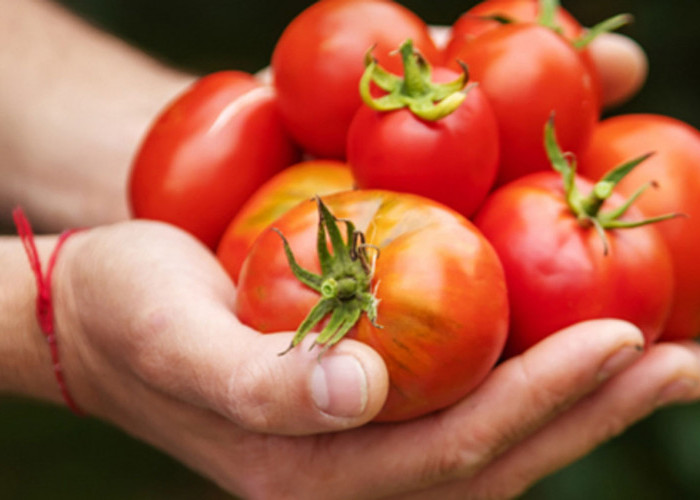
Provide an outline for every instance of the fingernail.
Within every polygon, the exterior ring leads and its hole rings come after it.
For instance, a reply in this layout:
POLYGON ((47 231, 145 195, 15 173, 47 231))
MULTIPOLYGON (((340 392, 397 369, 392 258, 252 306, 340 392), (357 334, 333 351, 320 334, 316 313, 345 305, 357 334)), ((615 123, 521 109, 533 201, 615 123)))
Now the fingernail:
POLYGON ((321 361, 315 366, 311 379, 311 393, 316 406, 323 412, 336 417, 356 417, 362 415, 367 405, 368 391, 367 379, 364 369, 358 360, 350 355, 333 355, 322 357, 321 361))
POLYGON ((688 399, 697 388, 698 384, 698 380, 684 377, 676 380, 667 385, 659 394, 657 401, 657 406, 665 406, 674 403, 678 403, 688 399))
POLYGON ((643 352, 643 347, 639 345, 625 345, 609 357, 607 359, 602 365, 598 373, 598 381, 601 382, 606 380, 631 365, 634 361, 640 357, 643 352))

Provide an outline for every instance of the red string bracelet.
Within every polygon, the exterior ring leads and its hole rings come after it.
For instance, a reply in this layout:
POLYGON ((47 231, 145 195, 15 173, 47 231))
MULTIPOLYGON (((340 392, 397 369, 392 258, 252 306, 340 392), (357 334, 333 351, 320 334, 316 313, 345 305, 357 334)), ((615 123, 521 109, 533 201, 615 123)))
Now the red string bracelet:
POLYGON ((28 257, 31 268, 36 278, 38 293, 36 303, 36 313, 40 327, 49 345, 52 361, 54 374, 62 396, 69 409, 77 415, 84 415, 83 411, 79 408, 69 393, 65 380, 60 362, 57 339, 55 332, 52 298, 51 293, 51 277, 58 253, 67 238, 79 230, 68 230, 61 233, 48 262, 45 275, 43 272, 37 249, 35 244, 33 231, 26 216, 21 208, 17 207, 13 211, 13 217, 15 225, 28 257))

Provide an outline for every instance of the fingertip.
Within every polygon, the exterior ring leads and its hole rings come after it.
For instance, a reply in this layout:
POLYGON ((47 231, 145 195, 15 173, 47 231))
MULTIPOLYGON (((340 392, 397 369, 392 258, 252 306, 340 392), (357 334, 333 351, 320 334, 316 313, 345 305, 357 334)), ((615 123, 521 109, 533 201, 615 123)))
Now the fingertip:
POLYGON ((300 435, 336 431, 363 425, 373 419, 384 404, 388 390, 388 374, 381 357, 368 346, 348 339, 322 354, 311 336, 282 356, 278 355, 291 340, 291 334, 258 335, 254 350, 236 361, 230 381, 224 413, 241 426, 251 431, 291 435, 300 435))
POLYGON ((637 94, 644 84, 648 74, 649 66, 648 59, 644 50, 637 42, 627 36, 616 33, 602 33, 589 44, 589 51, 594 62, 599 71, 602 90, 602 99, 605 107, 617 106, 627 101, 637 94))
POLYGON ((644 336, 641 330, 634 324, 624 320, 613 318, 605 318, 601 319, 596 319, 579 322, 564 329, 562 331, 572 332, 576 334, 580 334, 589 335, 594 332, 599 336, 616 339, 617 343, 622 344, 637 345, 643 348, 644 342, 644 336))
POLYGON ((353 421, 366 422, 375 417, 381 409, 386 399, 388 391, 388 374, 385 364, 379 355, 367 345, 347 339, 319 361, 312 373, 310 388, 314 401, 319 409, 330 416, 353 421))

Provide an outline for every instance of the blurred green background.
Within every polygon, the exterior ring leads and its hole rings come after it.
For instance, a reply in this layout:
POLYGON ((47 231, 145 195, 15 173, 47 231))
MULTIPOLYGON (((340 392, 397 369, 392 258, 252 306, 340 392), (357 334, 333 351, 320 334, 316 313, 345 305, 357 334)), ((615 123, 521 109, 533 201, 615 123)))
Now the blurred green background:
MULTIPOLYGON (((222 499, 229 498, 214 486, 157 451, 94 419, 78 419, 64 410, 37 403, 5 398, 0 400, 0 498, 29 500, 48 499, 176 499, 222 499)), ((254 71, 266 66, 275 42, 287 23, 311 1, 175 0, 61 0, 66 5, 98 25, 163 60, 182 69, 200 73, 232 68, 254 71)), ((528 500, 588 500, 661 499, 692 500, 700 498, 700 404, 663 410, 640 423, 585 458, 540 482, 523 497, 528 500)), ((650 61, 650 76, 641 94, 613 113, 650 112, 670 115, 700 128, 700 36, 698 32, 699 0, 563 0, 563 4, 586 26, 620 12, 632 12, 636 22, 621 31, 635 38, 647 51, 650 61)), ((401 2, 432 24, 449 24, 476 1, 411 0, 401 2)))

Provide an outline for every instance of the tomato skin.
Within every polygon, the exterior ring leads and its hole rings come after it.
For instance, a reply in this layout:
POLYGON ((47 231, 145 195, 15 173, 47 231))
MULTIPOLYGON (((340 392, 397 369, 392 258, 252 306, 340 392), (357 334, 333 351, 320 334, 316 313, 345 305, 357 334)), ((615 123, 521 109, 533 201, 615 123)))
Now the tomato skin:
POLYGON ((274 82, 279 96, 282 115, 291 134, 306 151, 318 157, 344 158, 347 131, 354 114, 361 104, 357 85, 364 70, 364 58, 367 51, 374 45, 373 53, 384 67, 395 72, 401 71, 400 60, 388 55, 409 37, 428 61, 437 61, 440 55, 431 38, 426 24, 415 14, 395 2, 371 0, 334 0, 314 3, 295 18, 283 32, 273 52, 271 64, 274 82))
MULTIPOLYGON (((391 388, 388 400, 376 420, 391 421, 408 419, 440 409, 459 400, 481 382, 499 358, 506 336, 508 311, 505 284, 501 265, 491 246, 469 221, 436 202, 412 195, 370 190, 345 192, 325 197, 324 201, 336 217, 352 219, 365 234, 368 242, 381 248, 373 279, 379 301, 377 321, 384 327, 378 330, 364 315, 348 335, 373 347, 384 359, 389 371, 391 388)), ((262 332, 295 330, 319 298, 318 294, 300 283, 290 271, 279 235, 269 230, 260 236, 249 253, 241 272, 235 310, 241 321, 262 332)), ((316 204, 309 200, 297 206, 275 222, 275 226, 286 236, 300 266, 315 272, 320 270, 315 248, 318 219, 316 204)))
POLYGON ((452 56, 453 60, 459 59, 468 64, 472 80, 478 83, 491 102, 499 124, 501 151, 500 165, 496 185, 500 185, 529 173, 550 168, 542 142, 542 129, 552 113, 556 114, 556 132, 561 148, 577 155, 587 144, 599 114, 599 99, 594 76, 587 65, 569 42, 549 29, 538 25, 516 23, 495 28, 464 44, 452 56))
POLYGON ((333 160, 312 160, 293 165, 283 170, 264 183, 243 205, 222 236, 216 251, 217 257, 231 278, 236 284, 243 261, 256 238, 274 221, 294 206, 310 198, 353 189, 355 184, 349 167, 344 163, 333 160))
MULTIPOLYGON (((454 46, 464 43, 465 39, 472 39, 490 30, 501 26, 500 21, 487 19, 488 16, 501 15, 514 22, 525 23, 537 23, 540 12, 539 0, 485 0, 472 7, 459 17, 452 26, 451 37, 445 49, 446 53, 454 52, 454 46)), ((558 7, 555 16, 555 24, 561 28, 563 36, 569 40, 576 40, 584 34, 584 29, 578 21, 567 11, 563 7, 558 7)))
MULTIPOLYGON (((490 103, 479 87, 473 87, 468 92, 465 101, 452 113, 434 122, 421 119, 406 108, 388 112, 380 112, 363 105, 355 115, 348 133, 347 158, 360 189, 385 189, 422 195, 445 204, 467 217, 474 214, 495 182, 499 157, 498 126, 490 103)), ((434 68, 435 81, 441 82, 455 79, 459 75, 443 68, 434 68)))
POLYGON ((251 74, 235 71, 223 71, 208 75, 198 80, 170 104, 153 123, 133 161, 129 183, 129 198, 134 217, 148 218, 169 222, 191 233, 209 247, 214 248, 227 225, 242 204, 255 189, 272 175, 297 160, 299 152, 282 125, 273 88, 261 85, 251 74))
MULTIPOLYGON (((552 333, 574 323, 590 319, 611 317, 630 321, 641 329, 647 343, 654 342, 663 330, 671 302, 673 283, 671 258, 659 232, 651 226, 606 231, 610 251, 605 256, 602 238, 593 227, 583 228, 565 202, 561 176, 554 172, 541 172, 526 176, 496 190, 487 200, 475 219, 475 223, 496 249, 505 269, 511 309, 511 324, 505 355, 512 356, 520 353, 552 333)), ((603 210, 620 205, 624 201, 621 196, 614 194, 604 203, 603 210)), ((589 193, 593 184, 581 177, 577 177, 577 185, 582 193, 589 193)), ((638 220, 644 217, 633 207, 623 219, 638 220)))
MULTIPOLYGON (((451 36, 443 52, 445 61, 454 61, 456 54, 462 45, 484 33, 501 25, 498 21, 485 19, 485 17, 499 15, 519 23, 535 23, 539 21, 540 9, 539 0, 487 0, 477 4, 458 18, 451 28, 451 36)), ((572 43, 585 35, 586 29, 566 10, 560 6, 556 9, 554 23, 561 31, 562 36, 572 43)), ((594 81, 598 99, 602 106, 602 85, 597 68, 588 48, 577 49, 589 70, 594 81)))
POLYGON ((700 131, 685 123, 666 116, 650 114, 618 115, 603 121, 595 128, 589 148, 580 157, 580 171, 583 175, 596 176, 610 169, 612 165, 652 151, 654 155, 635 168, 618 186, 618 190, 628 196, 641 186, 653 181, 657 188, 647 190, 635 204, 649 216, 667 213, 681 213, 687 216, 665 221, 657 225, 671 252, 674 265, 675 287, 673 304, 667 326, 662 336, 663 340, 689 339, 700 335, 700 262, 698 255, 700 246, 700 131))

